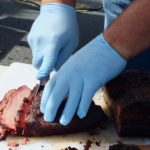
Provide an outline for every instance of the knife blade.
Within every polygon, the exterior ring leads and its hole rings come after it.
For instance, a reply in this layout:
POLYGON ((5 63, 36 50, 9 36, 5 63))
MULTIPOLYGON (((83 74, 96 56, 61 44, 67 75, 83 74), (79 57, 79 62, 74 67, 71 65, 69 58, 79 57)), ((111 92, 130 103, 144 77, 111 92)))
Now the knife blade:
POLYGON ((45 78, 41 80, 40 81, 40 82, 37 87, 34 95, 36 97, 38 93, 40 90, 41 89, 42 89, 50 78, 50 75, 45 78))

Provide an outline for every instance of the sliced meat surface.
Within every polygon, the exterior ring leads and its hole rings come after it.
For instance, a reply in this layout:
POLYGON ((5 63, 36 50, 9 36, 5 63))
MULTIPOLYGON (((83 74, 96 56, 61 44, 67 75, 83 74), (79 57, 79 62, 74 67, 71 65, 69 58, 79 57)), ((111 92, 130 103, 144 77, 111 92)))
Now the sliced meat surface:
POLYGON ((6 94, 0 107, 2 110, 0 116, 0 139, 3 137, 7 136, 9 134, 13 135, 30 136, 41 136, 58 135, 62 135, 71 133, 75 133, 83 131, 86 131, 94 128, 99 127, 104 123, 106 122, 107 118, 100 106, 95 105, 93 101, 91 105, 91 106, 86 117, 82 119, 79 119, 77 115, 75 116, 74 117, 70 124, 66 126, 61 126, 63 125, 59 124, 59 119, 62 112, 64 108, 66 101, 63 102, 58 111, 58 113, 54 122, 52 123, 48 122, 44 122, 43 115, 40 111, 40 106, 41 98, 44 86, 39 91, 35 97, 36 90, 37 91, 38 86, 39 85, 35 86, 33 90, 31 90, 27 87, 22 85, 19 89, 10 91, 6 94))
POLYGON ((29 96, 31 92, 31 91, 28 87, 24 86, 21 87, 15 91, 12 91, 6 95, 7 96, 3 98, 7 98, 6 100, 7 102, 5 106, 5 110, 4 107, 2 113, 1 111, 0 119, 0 123, 8 128, 15 130, 16 130, 16 125, 19 118, 18 113, 18 112, 24 108, 22 108, 24 101, 24 99, 29 97, 29 96))
POLYGON ((0 114, 3 110, 4 107, 5 109, 5 107, 8 102, 9 97, 15 92, 16 92, 16 89, 14 89, 9 91, 5 94, 5 95, 2 101, 0 101, 0 114))

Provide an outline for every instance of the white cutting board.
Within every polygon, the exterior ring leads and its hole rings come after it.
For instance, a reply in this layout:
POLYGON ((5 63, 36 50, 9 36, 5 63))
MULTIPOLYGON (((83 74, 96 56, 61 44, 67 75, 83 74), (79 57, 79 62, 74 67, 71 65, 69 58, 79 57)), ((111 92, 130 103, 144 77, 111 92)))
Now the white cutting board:
MULTIPOLYGON (((96 129, 96 134, 90 135, 89 132, 81 133, 77 134, 73 134, 65 136, 52 136, 48 137, 30 138, 28 144, 24 145, 18 145, 20 146, 12 149, 15 150, 34 150, 32 149, 39 150, 60 150, 65 148, 69 146, 78 148, 78 150, 84 150, 84 146, 87 140, 89 140, 93 141, 93 142, 101 140, 101 146, 97 146, 94 142, 89 150, 108 150, 109 145, 115 143, 119 140, 122 140, 127 143, 144 144, 150 144, 150 140, 146 138, 138 139, 133 138, 127 139, 129 138, 120 139, 117 135, 115 130, 113 126, 109 125, 106 126, 108 127, 104 130, 100 129, 96 129)), ((31 65, 19 63, 13 63, 13 64, 9 66, 7 70, 1 75, 0 76, 0 98, 2 98, 7 91, 11 89, 16 88, 22 85, 26 85, 32 88, 38 81, 35 79, 36 71, 31 65)), ((8 142, 13 140, 18 141, 19 144, 21 140, 22 141, 23 141, 23 137, 11 137, 11 136, 6 139, 6 141, 1 141, 0 144, 0 150, 9 150, 10 147, 7 146, 8 142)), ((99 104, 104 108, 106 107, 106 106, 103 100, 102 93, 98 92, 94 99, 99 104)))
POLYGON ((36 84, 36 83, 40 82, 35 78, 37 72, 36 69, 33 68, 32 65, 20 63, 15 63, 11 64, 5 72, 4 71, 0 77, 0 100, 1 100, 6 92, 11 89, 17 88, 23 85, 27 85, 29 88, 33 88, 36 84))

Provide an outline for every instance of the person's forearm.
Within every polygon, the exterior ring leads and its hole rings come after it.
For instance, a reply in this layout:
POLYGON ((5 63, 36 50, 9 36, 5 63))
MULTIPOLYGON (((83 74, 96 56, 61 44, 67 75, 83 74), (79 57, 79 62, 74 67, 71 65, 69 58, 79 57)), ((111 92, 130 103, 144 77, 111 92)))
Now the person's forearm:
POLYGON ((146 48, 150 46, 150 0, 136 0, 109 26, 103 34, 105 38, 108 42, 121 56, 127 60, 133 57, 141 52, 146 48))
POLYGON ((77 0, 41 0, 41 2, 42 4, 47 3, 62 3, 67 4, 71 6, 75 7, 76 1, 77 0))

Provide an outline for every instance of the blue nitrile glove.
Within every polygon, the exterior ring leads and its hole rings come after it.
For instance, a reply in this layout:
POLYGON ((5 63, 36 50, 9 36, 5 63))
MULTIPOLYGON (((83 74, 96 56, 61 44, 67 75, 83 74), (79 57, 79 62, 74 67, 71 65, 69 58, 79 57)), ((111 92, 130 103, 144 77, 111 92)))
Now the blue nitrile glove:
POLYGON ((30 32, 28 36, 28 42, 32 50, 33 58, 32 62, 33 66, 39 69, 37 76, 38 79, 43 79, 55 68, 57 71, 61 66, 69 57, 75 50, 78 44, 79 38, 79 33, 77 19, 77 15, 76 10, 72 7, 68 5, 60 3, 48 3, 50 4, 45 4, 41 6, 40 14, 33 24, 33 25, 30 32))
POLYGON ((68 99, 59 122, 63 125, 67 125, 72 119, 75 113, 81 118, 85 117, 87 113, 91 103, 93 97, 98 88, 102 87, 105 84, 110 80, 118 75, 125 67, 127 62, 110 46, 104 38, 102 34, 94 39, 75 54, 62 66, 58 72, 46 85, 43 94, 41 104, 41 110, 44 114, 45 121, 52 122, 56 115, 58 109, 63 100, 64 96, 68 96, 68 99))

